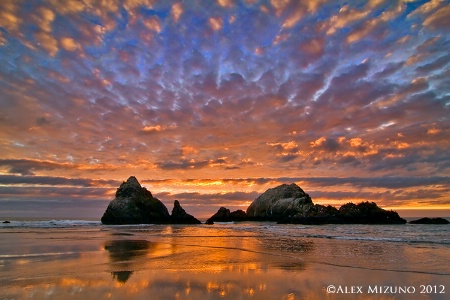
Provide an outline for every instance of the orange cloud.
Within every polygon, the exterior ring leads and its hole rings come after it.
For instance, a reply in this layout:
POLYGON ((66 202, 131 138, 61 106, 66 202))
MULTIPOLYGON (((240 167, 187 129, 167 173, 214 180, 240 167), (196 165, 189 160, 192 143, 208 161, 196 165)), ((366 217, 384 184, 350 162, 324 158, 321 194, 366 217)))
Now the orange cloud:
POLYGON ((294 26, 302 19, 305 14, 305 11, 301 8, 296 8, 285 21, 282 26, 284 28, 290 28, 294 26))
POLYGON ((439 28, 449 28, 450 26, 450 6, 446 6, 441 8, 431 15, 426 18, 423 23, 424 25, 434 29, 439 28))
POLYGON ((74 51, 78 49, 79 47, 79 46, 74 40, 74 39, 67 37, 65 37, 60 40, 61 45, 65 50, 70 51, 74 51))
POLYGON ((328 26, 327 35, 331 35, 333 34, 338 30, 347 26, 352 23, 360 20, 364 18, 368 15, 369 11, 360 11, 353 9, 349 9, 349 6, 345 6, 340 9, 338 15, 331 17, 331 18, 328 22, 328 26))
POLYGON ((437 134, 441 132, 441 130, 437 128, 431 128, 427 130, 427 134, 429 135, 433 135, 437 134))
POLYGON ((51 56, 55 56, 58 51, 59 51, 58 44, 57 40, 51 35, 45 32, 42 31, 35 34, 36 40, 38 41, 38 45, 40 45, 43 49, 47 50, 50 55, 51 56))
POLYGON ((22 21, 18 16, 17 18, 17 12, 19 8, 18 3, 14 1, 0 1, 0 27, 2 27, 9 31, 13 31, 14 32, 18 31, 22 21))
POLYGON ((234 4, 233 0, 217 0, 217 2, 220 6, 229 8, 233 6, 234 4))
POLYGON ((51 32, 52 30, 51 26, 53 21, 55 17, 55 13, 51 10, 45 7, 41 7, 38 11, 39 13, 37 18, 38 18, 40 28, 45 32, 51 32))
POLYGON ((181 3, 176 3, 172 6, 171 11, 171 15, 175 22, 179 22, 178 21, 181 16, 183 12, 183 7, 181 3))
POLYGON ((211 17, 209 20, 209 24, 212 29, 216 31, 220 30, 222 28, 223 24, 223 22, 221 18, 219 17, 211 17))
POLYGON ((7 42, 6 37, 5 39, 2 32, 0 32, 0 46, 4 46, 7 42))
POLYGON ((293 141, 289 141, 291 142, 279 143, 268 143, 268 145, 273 146, 280 146, 285 150, 290 150, 298 147, 298 145, 293 141))
POLYGON ((368 20, 362 27, 355 30, 348 35, 346 39, 346 42, 351 44, 360 40, 370 34, 373 30, 378 24, 379 23, 375 20, 368 20))
POLYGON ((49 0, 50 5, 54 8, 59 12, 63 14, 72 13, 79 13, 85 10, 86 6, 85 2, 80 1, 76 0, 67 0, 63 1, 57 0, 49 0))
POLYGON ((286 8, 290 1, 288 0, 271 0, 270 2, 273 7, 278 11, 276 12, 280 12, 286 8))
POLYGON ((163 127, 161 125, 157 125, 155 126, 144 126, 142 129, 142 131, 147 132, 157 132, 163 130, 163 127))
POLYGON ((320 138, 310 143, 310 144, 312 147, 316 147, 322 145, 325 141, 326 143, 326 138, 324 137, 320 137, 320 138))
POLYGON ((159 33, 161 32, 161 25, 159 19, 156 17, 150 17, 152 18, 148 18, 143 21, 144 26, 148 29, 156 32, 159 33))
POLYGON ((413 16, 417 14, 424 14, 428 13, 432 11, 441 5, 444 2, 441 0, 432 0, 423 4, 407 16, 409 17, 413 16))
POLYGON ((192 146, 183 146, 182 145, 181 150, 183 156, 189 154, 195 154, 199 152, 199 151, 192 146))
POLYGON ((358 147, 362 145, 362 139, 360 138, 352 138, 354 139, 350 139, 349 144, 350 142, 351 147, 358 147))

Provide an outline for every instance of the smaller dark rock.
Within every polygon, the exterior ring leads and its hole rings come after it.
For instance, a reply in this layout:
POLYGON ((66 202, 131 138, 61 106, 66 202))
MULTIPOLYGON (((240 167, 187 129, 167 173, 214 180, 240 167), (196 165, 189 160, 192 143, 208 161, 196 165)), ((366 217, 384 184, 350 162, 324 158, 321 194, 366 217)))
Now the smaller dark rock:
POLYGON ((402 219, 395 211, 387 211, 379 207, 373 202, 362 202, 358 204, 350 203, 345 204, 339 208, 339 210, 331 206, 316 205, 309 207, 309 209, 303 213, 299 214, 279 220, 278 223, 285 223, 312 225, 331 224, 405 224, 406 220, 402 219))
POLYGON ((339 208, 339 213, 340 217, 344 220, 344 223, 351 224, 405 224, 407 221, 399 216, 397 212, 393 211, 387 211, 377 206, 377 204, 373 202, 362 202, 358 204, 348 203, 344 205, 339 208))
POLYGON ((11 222, 7 220, 2 223, 7 224, 11 223, 11 222))
POLYGON ((216 222, 231 222, 229 221, 230 215, 230 210, 224 207, 220 207, 218 211, 206 221, 206 224, 213 224, 214 220, 216 222))
POLYGON ((187 213, 186 212, 181 206, 178 200, 174 200, 174 205, 170 219, 172 225, 173 224, 201 224, 201 222, 193 216, 187 213))
POLYGON ((233 221, 245 221, 247 219, 247 215, 245 211, 241 210, 235 210, 237 211, 230 212, 230 219, 233 221))
POLYGON ((220 207, 218 211, 205 222, 205 224, 212 224, 215 222, 235 222, 246 221, 247 219, 247 215, 243 210, 239 210, 231 212, 230 211, 230 210, 224 207, 220 207))
POLYGON ((416 220, 410 221, 411 224, 434 224, 438 225, 445 224, 450 224, 450 223, 447 219, 441 218, 430 218, 426 217, 416 220))

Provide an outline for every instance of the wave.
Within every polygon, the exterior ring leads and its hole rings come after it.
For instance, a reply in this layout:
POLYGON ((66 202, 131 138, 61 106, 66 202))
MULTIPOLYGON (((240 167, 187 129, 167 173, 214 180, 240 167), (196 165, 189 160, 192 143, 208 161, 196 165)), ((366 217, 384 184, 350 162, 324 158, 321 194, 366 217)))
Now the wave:
POLYGON ((0 223, 0 228, 65 228, 82 227, 86 227, 97 226, 101 225, 101 221, 81 220, 60 220, 54 219, 56 220, 37 220, 15 221, 10 221, 10 223, 0 223))
MULTIPOLYGON (((314 226, 291 224, 278 224, 265 222, 243 223, 217 223, 212 226, 205 226, 201 228, 205 231, 188 234, 174 231, 164 232, 155 229, 158 225, 146 224, 120 225, 102 225, 101 221, 89 220, 71 220, 55 219, 53 220, 13 220, 8 223, 0 223, 0 228, 4 233, 6 229, 15 229, 64 228, 69 229, 74 228, 91 229, 103 231, 109 231, 115 228, 119 228, 129 234, 150 233, 191 237, 206 237, 213 238, 212 234, 221 237, 225 236, 232 237, 259 237, 264 238, 269 236, 278 237, 284 237, 290 239, 306 238, 325 239, 366 241, 371 242, 386 242, 415 244, 450 245, 450 226, 434 225, 420 226, 396 225, 392 226, 374 225, 314 226), (218 234, 217 229, 222 229, 225 231, 218 234), (209 229, 215 229, 209 233, 209 229)), ((191 225, 176 225, 177 228, 184 226, 193 226, 191 225)))
POLYGON ((442 240, 444 241, 428 240, 406 239, 402 238, 382 237, 366 237, 358 236, 360 237, 347 236, 343 236, 321 235, 316 235, 313 234, 309 235, 305 235, 305 237, 312 238, 322 238, 329 239, 348 240, 366 241, 381 242, 387 242, 400 243, 423 244, 435 244, 450 245, 450 241, 442 240))

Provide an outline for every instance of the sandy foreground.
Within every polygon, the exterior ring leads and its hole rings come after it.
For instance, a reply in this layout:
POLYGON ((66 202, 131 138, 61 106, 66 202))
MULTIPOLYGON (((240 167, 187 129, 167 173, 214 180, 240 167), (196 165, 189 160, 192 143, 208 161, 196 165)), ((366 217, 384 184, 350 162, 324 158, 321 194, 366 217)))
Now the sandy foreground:
POLYGON ((0 299, 236 299, 448 299, 450 292, 450 276, 442 262, 448 262, 448 249, 437 247, 420 247, 401 244, 360 241, 346 241, 312 238, 290 239, 258 233, 211 226, 161 226, 147 227, 128 227, 118 226, 87 228, 70 228, 4 229, 0 232, 2 242, 0 248, 0 299))

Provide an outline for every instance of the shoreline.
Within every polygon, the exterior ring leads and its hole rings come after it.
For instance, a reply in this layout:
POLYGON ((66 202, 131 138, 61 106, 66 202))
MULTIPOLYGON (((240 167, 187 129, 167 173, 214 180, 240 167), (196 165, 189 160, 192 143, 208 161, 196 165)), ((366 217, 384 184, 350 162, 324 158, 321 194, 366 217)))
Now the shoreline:
MULTIPOLYGON (((267 222, 256 224, 179 225, 102 225, 98 222, 95 226, 20 229, 22 228, 0 229, 4 243, 0 247, 0 282, 4 288, 0 293, 3 298, 27 298, 40 299, 53 298, 76 299, 140 299, 144 298, 173 299, 301 299, 309 297, 315 299, 371 299, 367 291, 368 287, 389 286, 414 287, 418 297, 421 284, 443 285, 450 290, 450 274, 447 269, 450 252, 450 231, 441 232, 437 240, 448 239, 448 244, 434 244, 430 241, 419 244, 403 241, 397 242, 386 240, 402 233, 406 235, 417 235, 416 239, 429 236, 441 227, 409 225, 402 226, 390 225, 365 225, 319 226, 279 225, 267 222), (326 289, 331 285, 341 290, 355 286, 364 288, 364 294, 329 294, 326 289), (422 228, 428 232, 417 232, 417 228, 422 228), (377 238, 361 240, 354 237, 377 238)), ((406 299, 412 294, 395 294, 395 299, 406 299)), ((429 299, 446 299, 438 294, 432 294, 429 299)))

